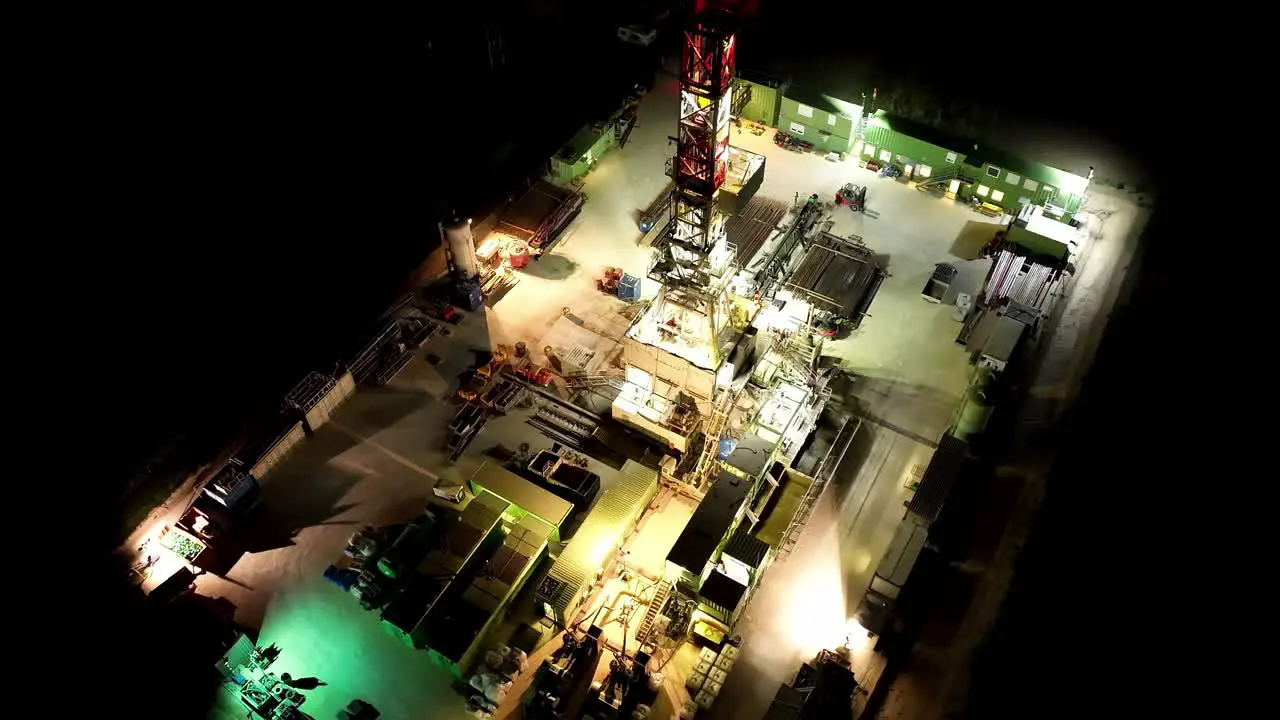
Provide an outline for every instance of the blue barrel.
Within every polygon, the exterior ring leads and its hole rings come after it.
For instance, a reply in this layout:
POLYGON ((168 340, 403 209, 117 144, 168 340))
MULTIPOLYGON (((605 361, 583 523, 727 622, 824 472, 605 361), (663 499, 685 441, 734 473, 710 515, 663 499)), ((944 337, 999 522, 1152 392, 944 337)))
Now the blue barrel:
POLYGON ((736 448, 737 441, 733 439, 728 438, 719 440, 717 456, 719 460, 727 460, 732 454, 736 448))
POLYGON ((356 570, 344 568, 340 568, 331 564, 323 573, 324 578, 344 591, 348 591, 355 582, 359 574, 356 570))

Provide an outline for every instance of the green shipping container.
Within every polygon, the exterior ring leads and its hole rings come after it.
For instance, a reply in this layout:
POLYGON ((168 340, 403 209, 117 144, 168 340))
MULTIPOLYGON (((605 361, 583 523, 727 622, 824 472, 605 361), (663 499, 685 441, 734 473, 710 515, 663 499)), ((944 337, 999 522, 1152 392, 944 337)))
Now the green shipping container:
POLYGON ((778 103, 779 91, 775 88, 755 83, 740 78, 735 81, 741 89, 736 92, 750 92, 750 97, 739 113, 740 118, 764 124, 771 127, 776 127, 778 116, 778 103))
POLYGON ((826 152, 848 153, 852 149, 856 127, 856 115, 842 110, 824 98, 820 102, 814 99, 810 105, 785 95, 780 101, 778 128, 812 144, 817 151, 826 152))
POLYGON ((584 127, 551 159, 552 178, 566 183, 583 176, 610 150, 616 146, 615 129, 614 123, 605 123, 602 129, 596 129, 591 125, 584 127))
POLYGON ((863 147, 858 149, 862 159, 875 161, 882 165, 890 162, 905 171, 911 165, 911 177, 921 180, 954 170, 964 162, 963 141, 951 138, 924 126, 879 112, 869 119, 863 147))

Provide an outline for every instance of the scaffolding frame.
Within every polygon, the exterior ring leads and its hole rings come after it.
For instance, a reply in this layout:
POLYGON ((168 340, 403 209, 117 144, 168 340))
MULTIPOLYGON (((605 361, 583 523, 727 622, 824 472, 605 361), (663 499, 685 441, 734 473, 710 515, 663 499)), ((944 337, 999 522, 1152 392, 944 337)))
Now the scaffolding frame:
POLYGON ((290 390, 285 399, 286 405, 305 414, 318 405, 336 385, 336 379, 323 373, 312 371, 290 390))

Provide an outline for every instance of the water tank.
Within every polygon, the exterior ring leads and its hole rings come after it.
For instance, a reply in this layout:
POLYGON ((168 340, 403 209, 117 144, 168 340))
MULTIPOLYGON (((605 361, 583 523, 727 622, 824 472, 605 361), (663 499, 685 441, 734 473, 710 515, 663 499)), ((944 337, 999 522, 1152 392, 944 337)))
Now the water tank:
POLYGON ((474 278, 478 275, 476 255, 476 249, 469 219, 454 215, 442 223, 442 230, 446 246, 460 280, 466 280, 474 278))

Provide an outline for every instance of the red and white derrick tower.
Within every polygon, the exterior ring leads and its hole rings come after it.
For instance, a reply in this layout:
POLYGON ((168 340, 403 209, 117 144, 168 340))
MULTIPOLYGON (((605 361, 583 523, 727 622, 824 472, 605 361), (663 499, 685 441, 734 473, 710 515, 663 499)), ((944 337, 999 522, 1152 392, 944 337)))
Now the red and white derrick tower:
POLYGON ((749 12, 756 3, 699 0, 693 20, 684 32, 680 78, 680 112, 676 155, 671 169, 675 187, 671 201, 672 219, 662 245, 662 255, 656 259, 649 276, 663 285, 668 294, 679 294, 687 303, 710 300, 715 278, 724 272, 730 258, 725 239, 724 217, 718 207, 717 194, 725 179, 729 158, 732 91, 735 73, 736 39, 733 28, 736 19, 749 12))

